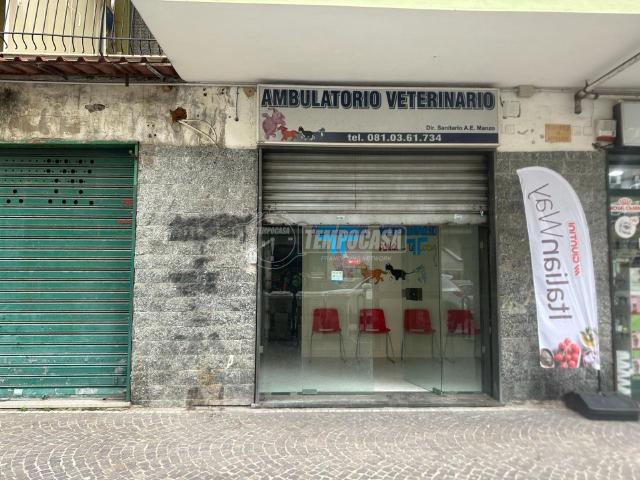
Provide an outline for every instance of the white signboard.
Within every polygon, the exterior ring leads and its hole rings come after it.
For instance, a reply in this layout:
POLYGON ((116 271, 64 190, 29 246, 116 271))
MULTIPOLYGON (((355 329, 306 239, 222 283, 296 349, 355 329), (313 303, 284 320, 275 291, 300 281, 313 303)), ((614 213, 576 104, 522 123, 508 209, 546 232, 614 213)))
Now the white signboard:
POLYGON ((329 144, 352 145, 389 144, 410 145, 471 145, 494 146, 498 144, 498 92, 493 89, 425 88, 323 87, 259 85, 258 96, 260 118, 258 122, 258 141, 263 144, 329 144))
POLYGON ((526 215, 536 302, 540 359, 541 366, 547 368, 576 368, 590 366, 596 369, 600 368, 597 315, 596 294, 589 230, 581 204, 571 185, 555 171, 540 167, 529 167, 517 171, 522 188, 526 215))

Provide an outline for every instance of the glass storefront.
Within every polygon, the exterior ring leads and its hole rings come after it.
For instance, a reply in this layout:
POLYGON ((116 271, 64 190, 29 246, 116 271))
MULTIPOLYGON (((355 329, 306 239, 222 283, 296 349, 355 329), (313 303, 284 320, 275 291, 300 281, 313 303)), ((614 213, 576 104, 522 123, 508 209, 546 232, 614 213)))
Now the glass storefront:
POLYGON ((487 229, 484 225, 269 225, 262 226, 261 270, 259 389, 261 400, 278 396, 401 393, 483 392, 483 334, 488 316, 488 290, 486 241, 487 229))
POLYGON ((610 153, 609 158, 608 180, 609 186, 609 228, 612 296, 613 346, 615 350, 617 390, 621 393, 633 396, 636 400, 640 400, 640 224, 640 154, 626 153, 610 153))

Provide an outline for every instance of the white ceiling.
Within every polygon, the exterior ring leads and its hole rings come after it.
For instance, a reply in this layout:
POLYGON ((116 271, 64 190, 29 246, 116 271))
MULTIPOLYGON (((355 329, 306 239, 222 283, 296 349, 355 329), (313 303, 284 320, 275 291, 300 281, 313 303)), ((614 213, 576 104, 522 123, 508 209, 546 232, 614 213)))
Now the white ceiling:
MULTIPOLYGON (((135 5, 181 76, 185 81, 223 83, 295 82, 325 84, 414 84, 481 85, 503 87, 530 84, 540 87, 581 87, 587 79, 592 80, 640 50, 640 15, 626 14, 532 13, 424 10, 352 7, 232 4, 196 1, 134 0, 135 5)), ((603 85, 607 88, 640 89, 640 63, 603 85)))

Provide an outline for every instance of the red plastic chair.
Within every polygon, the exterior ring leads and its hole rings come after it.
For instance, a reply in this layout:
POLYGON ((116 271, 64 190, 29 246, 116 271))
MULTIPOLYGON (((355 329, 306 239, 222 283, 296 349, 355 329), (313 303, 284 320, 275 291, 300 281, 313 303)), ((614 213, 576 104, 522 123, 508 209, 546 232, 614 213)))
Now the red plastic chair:
POLYGON ((386 325, 384 311, 381 309, 361 309, 359 315, 359 327, 356 348, 356 358, 359 358, 359 347, 361 334, 385 335, 385 350, 386 358, 393 363, 396 362, 391 358, 395 356, 391 339, 389 334, 390 330, 386 325), (391 347, 392 357, 389 356, 389 344, 391 347))
POLYGON ((457 336, 474 337, 474 355, 476 355, 477 339, 480 333, 480 329, 475 326, 473 315, 471 311, 467 309, 453 309, 448 310, 447 319, 447 335, 445 341, 444 352, 444 356, 446 359, 446 351, 448 338, 452 336, 457 336))
POLYGON ((435 331, 432 327, 429 310, 425 309, 404 309, 404 325, 401 352, 401 359, 404 360, 405 342, 405 338, 407 334, 431 335, 431 357, 434 358, 434 343, 435 331))
POLYGON ((338 312, 336 308, 318 308, 313 310, 313 316, 312 329, 310 339, 310 353, 309 362, 313 356, 312 352, 313 338, 314 334, 333 334, 337 333, 339 337, 339 341, 340 355, 343 361, 345 360, 343 342, 338 312))

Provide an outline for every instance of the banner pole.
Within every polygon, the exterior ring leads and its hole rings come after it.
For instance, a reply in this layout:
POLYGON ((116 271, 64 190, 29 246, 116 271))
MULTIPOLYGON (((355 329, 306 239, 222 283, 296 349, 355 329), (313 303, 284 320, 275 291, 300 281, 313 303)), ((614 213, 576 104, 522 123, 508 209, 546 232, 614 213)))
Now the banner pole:
POLYGON ((597 372, 597 385, 598 385, 597 389, 598 393, 602 393, 602 389, 601 384, 602 384, 601 375, 601 369, 598 369, 597 372))

